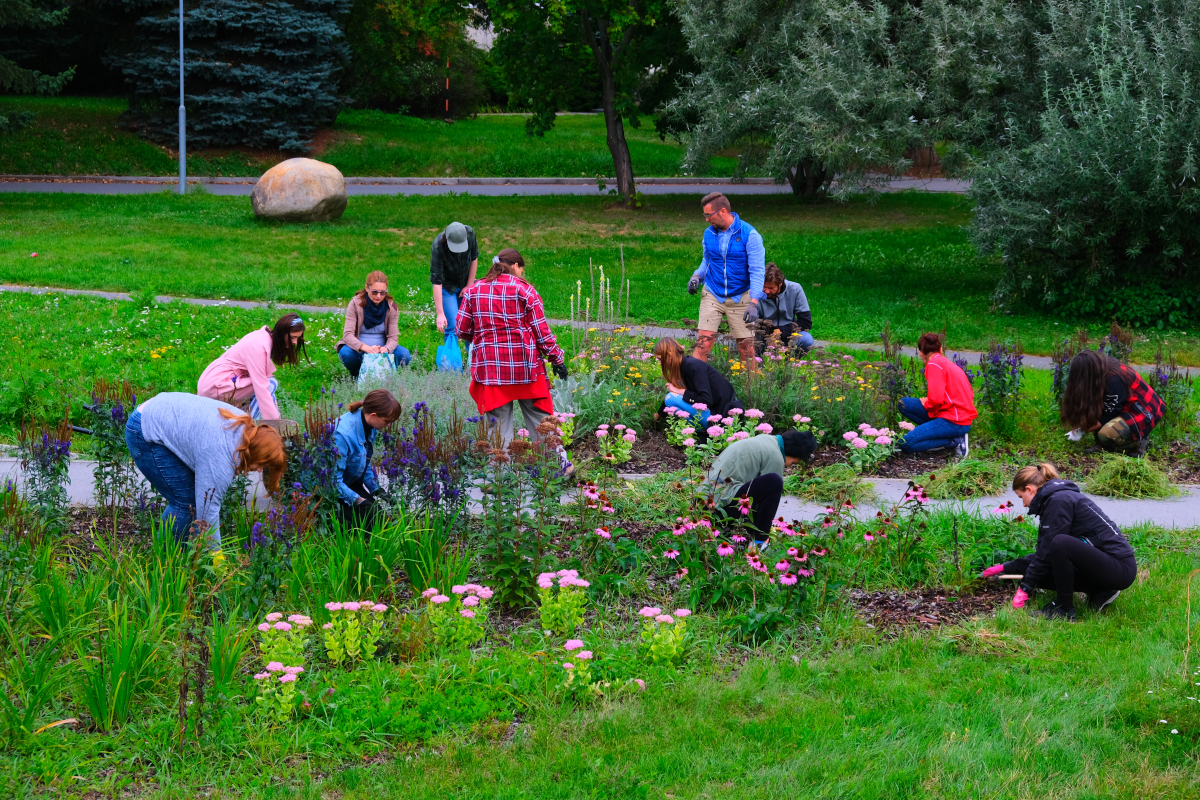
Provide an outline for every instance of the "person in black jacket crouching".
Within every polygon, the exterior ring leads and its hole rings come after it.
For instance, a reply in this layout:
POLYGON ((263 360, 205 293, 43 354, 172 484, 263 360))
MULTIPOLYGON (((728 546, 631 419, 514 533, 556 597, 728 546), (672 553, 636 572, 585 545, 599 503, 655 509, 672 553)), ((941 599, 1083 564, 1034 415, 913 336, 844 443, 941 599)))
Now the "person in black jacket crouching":
POLYGON ((735 390, 728 380, 707 363, 691 356, 686 356, 683 347, 673 338, 665 337, 658 340, 653 352, 660 364, 660 368, 668 389, 664 402, 666 408, 681 409, 701 425, 706 423, 711 415, 724 415, 739 405, 735 390))
POLYGON ((1012 602, 1013 608, 1022 608, 1035 589, 1053 589, 1058 597, 1039 612, 1049 619, 1076 620, 1073 597, 1075 591, 1088 592, 1088 604, 1095 611, 1101 611, 1135 580, 1137 568, 1134 551, 1117 526, 1072 482, 1061 478, 1052 464, 1045 463, 1021 469, 1014 478, 1012 486, 1030 513, 1040 518, 1036 553, 990 567, 980 577, 990 577, 1003 573, 1024 575, 1012 602))

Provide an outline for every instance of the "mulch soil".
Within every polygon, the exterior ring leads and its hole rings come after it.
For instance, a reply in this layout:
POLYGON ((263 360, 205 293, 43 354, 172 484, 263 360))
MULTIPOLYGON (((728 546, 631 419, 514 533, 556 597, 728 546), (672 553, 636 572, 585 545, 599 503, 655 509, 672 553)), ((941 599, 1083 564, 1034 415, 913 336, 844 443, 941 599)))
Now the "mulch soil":
POLYGON ((848 596, 857 613, 870 627, 886 631, 910 628, 930 629, 937 626, 951 624, 974 617, 993 614, 995 610, 1009 600, 1015 589, 1009 583, 997 581, 984 581, 969 587, 972 593, 950 594, 944 590, 866 592, 858 589, 850 590, 848 596))
MULTIPOLYGON (((630 461, 620 467, 622 472, 636 473, 671 472, 682 470, 686 465, 681 451, 667 443, 665 432, 647 429, 639 432, 637 440, 634 444, 630 461)), ((598 456, 598 448, 595 438, 591 436, 577 436, 571 450, 572 457, 577 460, 586 460, 598 456)))

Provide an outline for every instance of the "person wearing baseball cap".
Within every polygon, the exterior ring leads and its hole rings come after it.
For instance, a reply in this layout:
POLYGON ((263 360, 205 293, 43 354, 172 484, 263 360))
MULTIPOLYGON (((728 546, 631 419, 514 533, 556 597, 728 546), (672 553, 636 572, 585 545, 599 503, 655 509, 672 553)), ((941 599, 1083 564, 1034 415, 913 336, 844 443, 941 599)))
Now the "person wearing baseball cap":
POLYGON ((455 327, 461 294, 475 283, 478 260, 478 247, 475 233, 472 227, 456 221, 449 224, 433 241, 431 251, 431 279, 438 331, 449 337, 455 335, 455 327))

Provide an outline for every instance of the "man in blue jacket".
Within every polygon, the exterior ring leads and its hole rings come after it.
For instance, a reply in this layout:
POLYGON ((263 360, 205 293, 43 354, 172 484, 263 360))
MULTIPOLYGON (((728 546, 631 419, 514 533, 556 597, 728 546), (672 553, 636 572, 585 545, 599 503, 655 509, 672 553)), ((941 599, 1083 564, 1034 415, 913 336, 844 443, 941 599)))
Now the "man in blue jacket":
POLYGON ((731 210, 730 202, 724 194, 715 191, 702 198, 703 215, 709 226, 704 233, 702 262, 688 283, 688 292, 693 295, 703 286, 699 315, 698 338, 693 357, 706 362, 714 344, 722 317, 728 322, 730 332, 737 342, 739 357, 745 367, 755 370, 755 356, 752 326, 759 318, 759 301, 764 299, 765 248, 760 234, 731 210))

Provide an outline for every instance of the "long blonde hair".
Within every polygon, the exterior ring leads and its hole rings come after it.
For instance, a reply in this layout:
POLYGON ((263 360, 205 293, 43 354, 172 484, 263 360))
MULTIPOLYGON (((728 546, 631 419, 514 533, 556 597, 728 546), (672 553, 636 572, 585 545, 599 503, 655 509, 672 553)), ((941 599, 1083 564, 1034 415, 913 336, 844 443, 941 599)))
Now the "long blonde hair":
POLYGON ((1060 478, 1060 474, 1052 464, 1045 462, 1035 466, 1027 466, 1018 471, 1014 477, 1012 487, 1014 491, 1019 491, 1029 486, 1040 487, 1050 480, 1060 478))
POLYGON ((252 464, 259 464, 263 470, 263 480, 270 494, 277 494, 287 461, 286 454, 281 436, 273 427, 256 423, 249 415, 236 413, 223 408, 218 410, 222 417, 232 421, 227 429, 232 430, 240 426, 244 427, 242 442, 234 451, 237 462, 234 469, 237 474, 246 474, 252 464))

